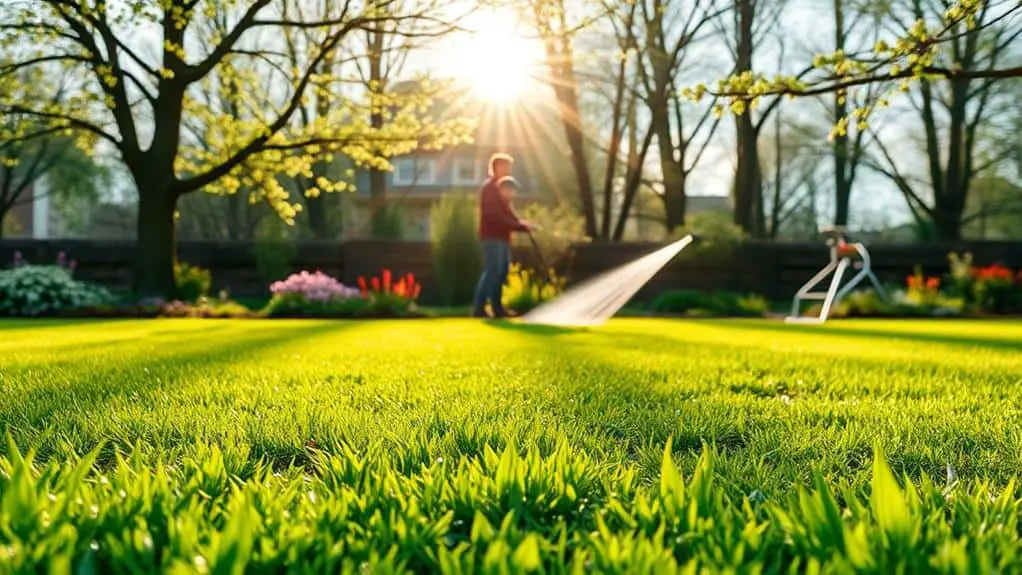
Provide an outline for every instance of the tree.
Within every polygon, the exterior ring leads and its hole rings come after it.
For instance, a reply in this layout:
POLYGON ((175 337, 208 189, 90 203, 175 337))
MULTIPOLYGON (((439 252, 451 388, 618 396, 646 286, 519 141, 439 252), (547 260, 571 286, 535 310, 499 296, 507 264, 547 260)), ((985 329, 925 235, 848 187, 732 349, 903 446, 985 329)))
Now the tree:
POLYGON ((0 70, 5 79, 20 71, 63 67, 80 82, 80 93, 55 105, 5 98, 0 107, 6 113, 18 113, 44 120, 49 129, 70 128, 111 143, 130 172, 138 194, 138 225, 134 288, 139 295, 169 296, 173 292, 174 216, 179 197, 202 189, 231 195, 244 185, 271 203, 284 220, 292 221, 297 209, 279 178, 311 174, 310 165, 324 154, 343 154, 359 165, 387 168, 384 156, 421 146, 440 146, 464 137, 457 125, 430 125, 415 117, 398 118, 385 129, 374 130, 365 119, 364 104, 351 99, 305 126, 296 121, 296 115, 311 88, 334 86, 338 79, 323 73, 322 65, 354 34, 377 28, 395 20, 416 22, 416 36, 444 34, 450 27, 434 14, 396 14, 388 10, 397 0, 358 1, 347 0, 327 5, 325 10, 299 10, 303 0, 208 1, 109 3, 105 0, 17 0, 0 14, 0 45, 31 45, 0 70), (237 116, 222 108, 210 109, 195 97, 195 86, 209 78, 237 86, 241 99, 258 94, 277 105, 261 106, 256 100, 237 116), (303 30, 306 37, 298 46, 297 66, 289 67, 281 37, 292 30, 303 30), (196 145, 183 128, 186 118, 204 116, 206 147, 196 145), (199 25, 225 11, 231 28, 224 34, 199 25), (138 29, 160 40, 159 45, 138 46, 138 29), (260 67, 275 70, 271 81, 256 72, 260 67))
MULTIPOLYGON (((862 161, 865 148, 864 137, 867 131, 856 128, 853 135, 846 130, 832 135, 832 147, 835 209, 832 222, 835 226, 848 226, 852 192, 857 173, 862 161)), ((848 6, 845 0, 834 0, 834 52, 846 53, 850 51, 850 39, 857 30, 862 27, 863 19, 869 15, 869 11, 865 9, 858 9, 850 19, 846 13, 848 6)), ((836 90, 831 96, 833 103, 831 121, 835 126, 848 116, 849 106, 847 90, 836 90)), ((871 84, 866 87, 866 93, 861 99, 860 107, 872 101, 875 86, 871 84)), ((879 18, 875 17, 872 22, 873 42, 878 41, 881 28, 879 18)))
POLYGON ((692 4, 659 0, 641 0, 641 28, 639 34, 642 40, 637 67, 643 101, 648 109, 650 128, 655 133, 663 188, 661 194, 665 209, 665 226, 668 233, 685 224, 687 185, 690 175, 705 151, 719 123, 719 119, 712 119, 710 109, 701 110, 692 117, 688 117, 687 103, 671 96, 678 91, 681 74, 691 59, 689 50, 706 36, 704 31, 727 10, 714 1, 693 0, 692 4))
MULTIPOLYGON (((735 113, 736 165, 732 193, 734 201, 734 223, 753 237, 764 237, 767 233, 763 187, 763 176, 758 147, 760 135, 770 116, 781 102, 776 96, 754 119, 752 111, 760 103, 735 99, 731 105, 735 113)), ((728 48, 733 61, 733 71, 740 78, 752 73, 755 54, 763 43, 776 28, 784 4, 783 0, 735 0, 732 5, 731 14, 733 27, 729 30, 721 20, 717 21, 720 34, 728 48)), ((714 104, 713 108, 715 117, 722 117, 720 104, 714 104)), ((700 85, 697 89, 699 99, 705 88, 700 85)))
POLYGON ((530 3, 537 32, 546 49, 546 64, 567 140, 588 235, 599 239, 621 241, 639 189, 652 182, 646 165, 656 141, 659 152, 658 167, 662 175, 655 184, 661 199, 668 206, 666 226, 673 228, 684 222, 686 180, 708 144, 717 123, 707 111, 689 118, 683 104, 670 96, 677 91, 690 49, 701 38, 700 31, 722 11, 713 1, 693 0, 692 4, 650 0, 631 2, 600 1, 594 14, 575 13, 571 19, 564 4, 534 1, 530 3), (584 88, 602 98, 599 117, 587 116, 578 101, 584 88), (607 125, 610 131, 585 129, 607 125), (587 31, 590 38, 580 36, 587 31))
POLYGON ((570 23, 564 0, 529 0, 535 28, 544 48, 546 66, 570 152, 570 160, 576 176, 579 197, 584 218, 586 235, 590 237, 599 237, 591 177, 586 152, 586 136, 579 108, 579 84, 575 67, 574 35, 588 24, 589 18, 583 18, 581 23, 570 23))
POLYGON ((963 218, 963 230, 969 235, 983 239, 1022 239, 1022 184, 1001 176, 983 176, 977 178, 973 184, 974 193, 970 194, 969 203, 966 214, 963 218))
MULTIPOLYGON (((4 222, 15 207, 39 197, 37 187, 44 177, 49 180, 50 185, 45 193, 66 201, 95 199, 104 173, 103 167, 78 148, 74 139, 66 134, 65 130, 49 127, 34 116, 16 112, 0 114, 0 222, 4 222)), ((5 80, 0 77, 0 101, 8 100, 31 101, 47 96, 60 98, 61 90, 52 95, 43 94, 40 89, 45 83, 39 75, 26 71, 22 71, 5 80)), ((0 66, 5 65, 4 60, 0 59, 0 66)))
POLYGON ((882 7, 903 30, 890 40, 880 39, 869 53, 847 54, 842 51, 815 57, 811 77, 780 76, 770 79, 749 70, 720 82, 714 91, 698 85, 691 93, 695 98, 708 94, 725 97, 739 113, 765 96, 787 95, 793 97, 835 93, 841 94, 866 86, 878 86, 870 102, 856 108, 836 122, 832 137, 844 137, 852 124, 864 131, 869 125, 868 120, 877 108, 887 107, 891 95, 897 92, 910 93, 913 83, 918 85, 919 101, 914 103, 921 115, 925 129, 929 182, 934 191, 932 205, 909 184, 909 179, 891 170, 893 157, 889 150, 884 152, 887 167, 881 170, 890 176, 906 196, 916 218, 927 218, 933 222, 936 234, 943 239, 960 238, 962 214, 967 202, 969 183, 977 171, 972 159, 983 114, 990 100, 993 83, 1004 78, 1022 77, 1022 66, 1004 65, 1006 55, 1022 34, 1022 27, 1013 21, 1022 8, 1015 0, 983 3, 973 0, 959 0, 934 17, 926 11, 933 8, 916 0, 908 4, 907 18, 901 18, 894 8, 882 7), (937 105, 946 109, 949 134, 946 155, 941 151, 937 130, 937 105), (944 98, 936 97, 934 89, 941 82, 947 91, 944 98))
MULTIPOLYGON (((995 87, 1000 77, 978 79, 968 76, 955 76, 940 83, 928 77, 920 78, 905 98, 918 117, 922 128, 922 147, 926 177, 921 181, 910 175, 903 156, 896 154, 879 130, 871 130, 881 158, 870 160, 867 165, 892 180, 904 195, 911 211, 919 224, 931 226, 936 238, 956 241, 961 235, 973 180, 1012 155, 1012 148, 984 136, 999 115, 995 108, 1000 101, 1006 113, 1017 106, 1013 98, 999 96, 995 87), (986 152, 987 159, 978 158, 981 152, 986 152)), ((1022 30, 986 24, 997 16, 982 8, 975 15, 976 30, 960 34, 943 42, 944 54, 940 54, 932 60, 937 64, 949 57, 962 72, 991 69, 1009 56, 1010 49, 1022 30)), ((931 17, 929 6, 918 0, 911 0, 905 7, 908 16, 921 22, 931 17)), ((890 17, 898 20, 899 14, 895 11, 890 17)))

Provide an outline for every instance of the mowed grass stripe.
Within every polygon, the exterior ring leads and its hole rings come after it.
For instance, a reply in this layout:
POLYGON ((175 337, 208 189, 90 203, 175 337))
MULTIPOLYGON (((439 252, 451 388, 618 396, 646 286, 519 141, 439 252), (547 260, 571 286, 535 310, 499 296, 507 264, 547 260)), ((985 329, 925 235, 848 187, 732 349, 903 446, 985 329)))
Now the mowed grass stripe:
POLYGON ((601 329, 576 331, 458 320, 420 322, 228 321, 0 322, 0 421, 11 438, 0 473, 0 563, 10 571, 36 570, 59 558, 101 573, 111 570, 156 571, 230 565, 264 573, 297 564, 312 572, 367 568, 371 571, 520 572, 539 565, 552 572, 566 572, 572 563, 599 572, 642 572, 688 564, 719 570, 738 565, 772 572, 806 560, 861 572, 935 572, 1016 571, 1019 546, 1015 487, 999 492, 1022 472, 1020 408, 1022 322, 843 321, 815 328, 752 320, 692 321, 620 319, 601 329), (917 498, 893 491, 873 459, 875 446, 882 446, 894 471, 922 485, 917 498), (56 470, 101 445, 94 471, 56 470), (18 454, 29 447, 48 472, 19 463, 18 454), (840 501, 844 514, 830 515, 827 497, 840 501), (674 462, 690 485, 681 489, 674 462), (814 494, 794 495, 810 484, 814 494))
POLYGON ((196 442, 212 442, 239 451, 239 462, 265 457, 278 466, 307 459, 307 446, 343 442, 363 446, 380 437, 409 454, 409 463, 476 454, 488 444, 498 449, 511 440, 550 452, 562 438, 610 463, 639 463, 645 477, 656 475, 664 442, 671 436, 691 466, 704 440, 734 455, 735 485, 768 490, 808 476, 810 462, 857 478, 877 438, 915 474, 956 465, 965 476, 991 474, 1003 480, 1019 470, 1017 418, 1022 356, 1011 347, 1022 337, 1020 322, 842 322, 811 328, 759 321, 658 321, 626 319, 599 330, 574 331, 451 320, 424 322, 268 322, 175 320, 57 324, 51 327, 2 327, 7 350, 23 348, 4 357, 0 419, 21 443, 38 442, 44 454, 70 449, 85 452, 101 441, 125 447, 141 440, 167 452, 185 452, 196 442), (966 345, 932 344, 931 337, 953 338, 952 328, 964 334, 966 345), (998 333, 1005 345, 975 346, 974 340, 993 340, 998 333), (770 470, 750 477, 743 475, 758 466, 770 470), (872 336, 889 329, 894 338, 872 336))

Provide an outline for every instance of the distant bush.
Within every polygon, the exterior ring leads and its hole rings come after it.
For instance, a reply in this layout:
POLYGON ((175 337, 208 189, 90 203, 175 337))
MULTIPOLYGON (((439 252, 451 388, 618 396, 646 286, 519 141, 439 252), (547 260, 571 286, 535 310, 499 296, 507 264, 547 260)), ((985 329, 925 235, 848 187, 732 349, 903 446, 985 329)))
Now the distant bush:
POLYGON ((482 260, 481 246, 478 237, 478 218, 475 198, 465 195, 445 194, 430 210, 430 227, 432 255, 439 303, 446 306, 463 305, 471 302, 481 272, 482 260))
POLYGON ((383 205, 373 213, 370 225, 370 234, 373 239, 396 240, 400 240, 404 238, 405 234, 405 228, 403 211, 399 205, 390 203, 383 205))
POLYGON ((503 304, 505 308, 514 310, 519 313, 526 313, 546 301, 553 299, 563 291, 566 280, 558 275, 551 269, 545 276, 515 263, 511 267, 503 293, 503 304))
POLYGON ((252 316, 252 312, 245 306, 233 301, 201 297, 196 302, 173 301, 160 306, 159 313, 160 317, 185 318, 204 318, 209 319, 232 318, 246 318, 252 316))
MULTIPOLYGON (((946 297, 941 294, 935 295, 926 292, 932 290, 933 282, 927 287, 924 279, 924 291, 902 290, 894 288, 889 289, 887 298, 882 297, 878 292, 872 289, 862 289, 850 293, 832 307, 829 318, 834 319, 842 318, 927 317, 956 315, 961 313, 963 305, 960 299, 946 297)), ((804 315, 818 317, 822 310, 822 303, 816 303, 805 310, 804 315)), ((918 284, 913 280, 913 286, 918 284)))
POLYGON ((683 314, 695 310, 709 310, 712 306, 711 299, 708 293, 692 290, 676 289, 662 292, 653 299, 649 307, 650 311, 661 313, 668 313, 683 314))
POLYGON ((212 282, 210 271, 189 264, 185 262, 177 262, 174 269, 175 279, 175 294, 178 299, 188 302, 196 302, 199 298, 208 296, 212 282))
POLYGON ((252 252, 260 278, 269 283, 288 274, 292 268, 292 263, 297 253, 294 230, 278 217, 274 216, 261 219, 258 223, 255 232, 255 241, 252 248, 252 252))
POLYGON ((739 247, 746 237, 745 233, 742 228, 734 224, 730 213, 704 212, 688 216, 688 225, 677 229, 670 235, 670 239, 677 240, 689 234, 694 234, 698 240, 685 251, 696 256, 703 254, 721 255, 730 254, 739 247))
POLYGON ((1019 276, 1018 284, 1016 276, 1009 268, 996 264, 982 268, 976 269, 974 273, 973 300, 982 311, 994 314, 1004 314, 1022 311, 1022 275, 1019 276))
POLYGON ((0 271, 0 316, 32 317, 58 314, 77 309, 107 304, 113 300, 110 293, 101 287, 75 280, 69 268, 58 265, 29 265, 22 263, 11 269, 0 271))
POLYGON ((746 295, 725 291, 710 293, 693 290, 678 289, 665 291, 660 294, 650 303, 649 310, 655 313, 681 314, 699 316, 740 316, 757 317, 762 316, 769 312, 770 302, 761 296, 753 294, 746 295))
POLYGON ((297 247, 294 242, 286 241, 269 241, 259 240, 252 246, 252 252, 259 275, 267 282, 286 275, 291 268, 291 263, 297 253, 297 247))
MULTIPOLYGON (((547 265, 563 270, 572 257, 574 246, 591 241, 585 234, 585 220, 576 208, 563 204, 552 207, 532 202, 517 213, 522 219, 538 225, 542 230, 533 235, 547 265)), ((525 234, 517 234, 514 239, 515 244, 531 250, 533 246, 525 234)))

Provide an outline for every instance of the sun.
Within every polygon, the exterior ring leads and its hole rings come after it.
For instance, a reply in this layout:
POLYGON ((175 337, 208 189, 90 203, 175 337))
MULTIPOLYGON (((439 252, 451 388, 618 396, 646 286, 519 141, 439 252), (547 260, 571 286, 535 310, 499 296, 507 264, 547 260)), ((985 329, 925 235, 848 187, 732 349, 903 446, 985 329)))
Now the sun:
POLYGON ((446 74, 465 82, 477 98, 495 103, 509 103, 517 100, 535 85, 535 79, 542 63, 542 48, 537 41, 527 38, 520 32, 517 17, 509 11, 491 11, 477 14, 463 25, 466 31, 459 34, 442 56, 441 66, 446 74))

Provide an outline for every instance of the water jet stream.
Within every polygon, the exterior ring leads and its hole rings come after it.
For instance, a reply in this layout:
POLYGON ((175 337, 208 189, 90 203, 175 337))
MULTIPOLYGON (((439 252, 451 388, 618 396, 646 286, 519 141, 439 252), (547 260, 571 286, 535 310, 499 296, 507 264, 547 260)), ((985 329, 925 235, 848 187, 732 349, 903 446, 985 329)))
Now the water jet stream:
POLYGON ((583 282, 567 290, 559 296, 539 306, 519 319, 522 323, 564 326, 595 326, 602 325, 621 309, 649 280, 686 247, 692 243, 695 238, 690 234, 656 251, 583 282))

